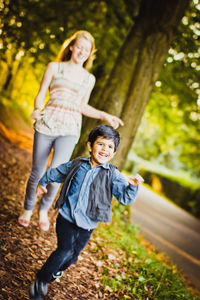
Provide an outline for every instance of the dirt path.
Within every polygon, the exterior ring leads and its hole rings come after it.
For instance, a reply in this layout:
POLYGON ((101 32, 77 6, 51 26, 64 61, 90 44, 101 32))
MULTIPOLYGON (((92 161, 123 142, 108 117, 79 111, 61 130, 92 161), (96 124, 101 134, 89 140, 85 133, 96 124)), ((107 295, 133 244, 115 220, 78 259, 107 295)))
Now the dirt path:
MULTIPOLYGON (((22 149, 10 143, 0 135, 0 178, 1 182, 0 197, 0 247, 1 251, 0 272, 0 299, 18 300, 22 300, 28 299, 28 288, 34 277, 36 270, 40 268, 47 257, 55 247, 56 241, 54 227, 56 215, 54 209, 51 209, 49 214, 52 222, 51 227, 49 232, 40 232, 37 225, 38 220, 37 215, 37 206, 35 210, 30 227, 24 228, 17 224, 17 219, 22 208, 26 181, 30 171, 31 165, 31 154, 30 147, 31 143, 30 138, 24 139, 24 146, 20 144, 24 148, 30 149, 29 151, 22 149)), ((82 253, 80 258, 76 265, 71 266, 60 280, 60 282, 55 282, 50 285, 48 295, 45 299, 63 300, 71 299, 75 300, 114 299, 119 299, 115 296, 109 295, 103 288, 100 283, 101 269, 98 265, 98 258, 92 250, 91 242, 82 253)))

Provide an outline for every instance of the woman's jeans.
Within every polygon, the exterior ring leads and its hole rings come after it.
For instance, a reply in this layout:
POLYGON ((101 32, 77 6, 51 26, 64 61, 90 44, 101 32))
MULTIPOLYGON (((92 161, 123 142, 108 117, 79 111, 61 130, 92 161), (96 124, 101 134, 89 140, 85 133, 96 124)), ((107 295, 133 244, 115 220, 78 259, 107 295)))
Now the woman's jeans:
POLYGON ((41 269, 37 274, 37 278, 41 281, 48 283, 52 282, 54 279, 53 275, 60 271, 67 269, 70 265, 76 262, 81 251, 85 247, 91 236, 93 230, 86 230, 76 226, 75 224, 69 222, 65 219, 59 214, 57 218, 56 226, 57 240, 58 240, 57 244, 57 248, 49 257, 46 262, 41 269))
MULTIPOLYGON (((36 193, 36 189, 39 181, 45 172, 46 171, 48 159, 52 148, 53 148, 53 156, 50 167, 54 168, 63 163, 68 162, 71 156, 78 138, 70 135, 66 136, 51 136, 45 135, 35 131, 34 138, 33 150, 32 165, 32 170, 27 184, 26 191, 24 206, 25 210, 33 210, 37 198, 36 193)), ((40 204, 40 209, 44 210, 48 210, 51 206, 55 198, 59 188, 60 184, 56 183, 50 183, 47 187, 48 193, 43 195, 40 204)))

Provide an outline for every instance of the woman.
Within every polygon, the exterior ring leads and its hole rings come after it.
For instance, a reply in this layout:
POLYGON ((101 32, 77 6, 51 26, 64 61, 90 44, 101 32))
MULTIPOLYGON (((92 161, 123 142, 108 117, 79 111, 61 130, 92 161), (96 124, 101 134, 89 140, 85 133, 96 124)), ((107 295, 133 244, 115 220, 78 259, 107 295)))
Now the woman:
MULTIPOLYGON (((115 128, 124 123, 117 117, 96 109, 87 104, 92 90, 95 83, 95 77, 87 71, 92 65, 94 59, 95 47, 94 39, 90 33, 86 31, 77 31, 73 36, 66 40, 62 46, 56 62, 49 63, 45 71, 41 84, 40 89, 35 99, 34 110, 31 117, 36 121, 34 125, 35 132, 34 137, 32 170, 27 185, 23 212, 18 219, 19 224, 26 227, 29 226, 32 213, 36 200, 36 190, 39 180, 46 170, 48 158, 53 147, 53 156, 50 167, 53 168, 69 160, 80 135, 81 128, 82 114, 88 117, 104 120, 115 128), (44 109, 42 108, 48 88, 50 97, 44 109)), ((47 188, 48 192, 42 198, 40 202, 39 219, 39 225, 40 229, 45 231, 49 230, 48 210, 51 206, 57 193, 60 185, 56 183, 50 183, 47 188)))

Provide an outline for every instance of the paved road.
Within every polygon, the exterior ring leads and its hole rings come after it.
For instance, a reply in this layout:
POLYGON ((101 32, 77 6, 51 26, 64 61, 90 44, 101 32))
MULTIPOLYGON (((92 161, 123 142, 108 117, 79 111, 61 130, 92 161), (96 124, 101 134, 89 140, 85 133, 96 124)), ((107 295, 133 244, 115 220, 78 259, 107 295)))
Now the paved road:
POLYGON ((200 221, 183 210, 165 199, 159 196, 150 190, 143 186, 140 186, 139 193, 136 201, 132 207, 132 222, 139 226, 143 235, 150 243, 154 245, 157 250, 161 252, 165 252, 171 259, 174 264, 182 271, 195 286, 196 288, 200 290, 200 221))

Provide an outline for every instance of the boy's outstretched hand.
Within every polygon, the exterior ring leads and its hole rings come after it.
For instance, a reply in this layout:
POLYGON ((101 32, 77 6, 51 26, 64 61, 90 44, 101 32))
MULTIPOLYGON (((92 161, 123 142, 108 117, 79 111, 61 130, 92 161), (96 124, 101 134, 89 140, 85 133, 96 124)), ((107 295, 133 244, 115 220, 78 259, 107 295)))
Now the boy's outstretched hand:
POLYGON ((144 181, 144 179, 138 174, 134 175, 130 175, 130 176, 125 175, 125 177, 128 183, 133 185, 137 186, 143 183, 144 181))
POLYGON ((42 186, 43 185, 38 184, 36 192, 37 196, 39 196, 45 193, 47 193, 47 191, 46 187, 42 186))

